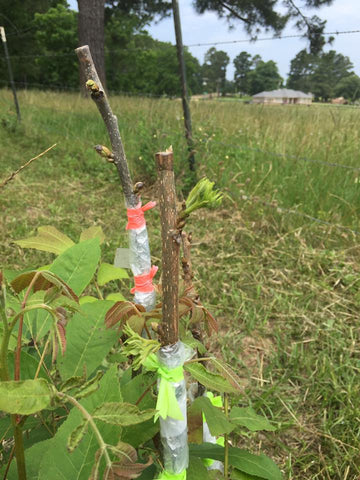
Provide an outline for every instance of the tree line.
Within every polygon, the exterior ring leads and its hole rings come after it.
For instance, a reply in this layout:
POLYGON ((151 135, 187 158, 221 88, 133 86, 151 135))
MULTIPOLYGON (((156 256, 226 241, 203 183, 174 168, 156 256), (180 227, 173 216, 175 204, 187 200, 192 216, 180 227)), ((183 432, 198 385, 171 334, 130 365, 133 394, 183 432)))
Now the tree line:
MULTIPOLYGON (((95 58, 103 55, 104 71, 108 90, 159 95, 180 95, 180 87, 176 51, 173 45, 153 39, 146 30, 146 26, 155 18, 161 19, 171 13, 171 1, 154 0, 78 0, 79 12, 70 9, 65 0, 35 0, 25 2, 18 0, 0 0, 0 23, 6 27, 15 80, 25 87, 55 85, 59 87, 77 89, 79 84, 78 62, 73 51, 80 43, 89 43, 95 58)), ((360 97, 359 78, 353 72, 353 66, 348 58, 334 51, 322 53, 324 42, 322 35, 324 22, 303 16, 298 19, 300 23, 306 19, 306 34, 310 41, 309 48, 298 53, 291 63, 289 77, 286 85, 291 88, 312 92, 316 97, 327 100, 335 95, 342 95, 353 100, 360 97)), ((212 48, 208 49, 202 65, 185 47, 185 60, 190 93, 195 94, 206 92, 254 94, 264 90, 271 90, 285 85, 273 60, 265 62, 259 55, 252 56, 246 52, 241 52, 234 60, 235 73, 233 81, 226 80, 226 72, 230 59, 226 52, 212 48)), ((229 22, 242 21, 250 35, 258 25, 271 28, 279 33, 289 19, 275 11, 274 0, 266 0, 259 6, 248 0, 237 0, 230 2, 215 2, 208 0, 195 0, 195 7, 199 13, 212 10, 221 17, 226 16, 229 22)), ((0 80, 4 85, 8 79, 3 57, 0 71, 0 80)), ((308 6, 319 7, 332 1, 306 0, 308 6)))

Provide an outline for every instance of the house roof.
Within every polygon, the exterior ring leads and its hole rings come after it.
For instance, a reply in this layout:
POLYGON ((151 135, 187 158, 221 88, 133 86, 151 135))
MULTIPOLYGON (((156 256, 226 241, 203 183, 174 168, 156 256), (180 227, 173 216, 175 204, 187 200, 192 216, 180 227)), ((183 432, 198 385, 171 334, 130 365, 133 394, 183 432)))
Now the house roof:
POLYGON ((306 93, 289 89, 277 89, 279 90, 268 91, 264 91, 257 94, 252 97, 255 98, 264 98, 262 97, 271 98, 311 98, 314 96, 310 93, 306 94, 306 93))

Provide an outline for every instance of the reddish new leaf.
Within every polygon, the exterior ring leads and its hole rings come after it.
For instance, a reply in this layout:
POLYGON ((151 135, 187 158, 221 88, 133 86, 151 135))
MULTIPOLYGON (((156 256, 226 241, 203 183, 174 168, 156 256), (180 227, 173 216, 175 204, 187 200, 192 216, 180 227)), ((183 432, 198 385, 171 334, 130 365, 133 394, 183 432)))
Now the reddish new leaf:
POLYGON ((109 310, 106 315, 105 319, 105 323, 107 328, 111 328, 118 323, 120 323, 120 328, 124 323, 128 319, 133 315, 139 315, 139 311, 134 304, 128 301, 119 301, 114 304, 109 310))
POLYGON ((107 467, 104 473, 103 480, 129 480, 138 478, 146 468, 150 466, 154 462, 150 456, 147 464, 135 463, 126 463, 114 462, 111 467, 107 467))

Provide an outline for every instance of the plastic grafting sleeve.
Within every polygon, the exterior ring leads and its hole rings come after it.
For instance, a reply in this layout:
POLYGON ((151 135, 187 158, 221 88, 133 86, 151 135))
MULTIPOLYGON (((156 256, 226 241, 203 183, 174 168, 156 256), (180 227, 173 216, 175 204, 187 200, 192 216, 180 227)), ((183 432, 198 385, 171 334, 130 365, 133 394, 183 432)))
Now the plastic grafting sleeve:
MULTIPOLYGON (((224 445, 224 438, 222 437, 217 438, 211 435, 208 425, 204 415, 203 428, 203 441, 208 443, 224 445)), ((208 470, 218 470, 224 473, 224 467, 222 462, 220 461, 209 459, 204 459, 204 463, 208 470)), ((220 396, 216 397, 210 392, 206 392, 205 394, 210 400, 213 405, 218 407, 222 407, 222 400, 220 396)))
MULTIPOLYGON (((189 458, 187 436, 186 390, 185 379, 178 382, 171 382, 175 392, 175 396, 182 414, 183 419, 179 420, 169 417, 165 419, 160 417, 160 434, 163 447, 163 457, 165 471, 175 474, 181 474, 188 466, 188 462, 189 458)), ((163 347, 159 350, 158 355, 160 363, 169 369, 173 369, 183 365, 193 354, 192 350, 187 347, 181 342, 177 342, 176 344, 163 347)))
MULTIPOLYGON (((143 305, 148 312, 155 307, 156 299, 156 295, 154 289, 146 289, 149 291, 142 291, 136 287, 136 277, 140 277, 150 275, 154 272, 151 267, 151 259, 150 254, 149 241, 144 214, 144 212, 155 206, 156 202, 150 202, 143 206, 141 206, 141 201, 136 208, 127 208, 128 222, 126 229, 128 230, 130 255, 130 266, 135 278, 135 293, 134 302, 143 305)), ((137 281, 141 282, 141 279, 137 281)))

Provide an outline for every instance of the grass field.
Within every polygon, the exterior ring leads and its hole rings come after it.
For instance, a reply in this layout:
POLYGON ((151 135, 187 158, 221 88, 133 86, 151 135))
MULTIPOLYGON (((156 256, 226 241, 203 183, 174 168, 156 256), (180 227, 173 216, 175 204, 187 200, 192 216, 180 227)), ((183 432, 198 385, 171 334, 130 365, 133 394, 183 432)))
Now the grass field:
MULTIPOLYGON (((268 416, 278 427, 278 432, 264 435, 244 435, 239 443, 255 452, 264 451, 280 465, 285 479, 318 480, 360 480, 360 326, 358 313, 360 302, 359 245, 359 176, 360 111, 354 108, 312 107, 266 107, 214 101, 191 102, 199 175, 207 174, 227 196, 220 210, 196 214, 191 224, 194 239, 193 260, 197 283, 203 301, 216 314, 220 323, 221 335, 210 344, 239 372, 246 385, 246 395, 241 402, 268 416)), ((104 253, 105 260, 112 262, 116 246, 126 246, 124 205, 116 171, 96 155, 92 147, 98 143, 108 145, 105 129, 93 102, 74 94, 22 91, 19 96, 23 119, 21 126, 16 127, 10 91, 2 90, 0 96, 1 181, 26 161, 54 143, 58 146, 34 163, 0 191, 0 266, 19 269, 46 263, 50 256, 29 250, 22 250, 11 242, 29 235, 42 225, 53 225, 75 239, 83 229, 94 224, 102 226, 107 237, 104 253)), ((112 97, 111 102, 119 118, 120 128, 135 180, 146 180, 148 186, 143 200, 157 198, 153 155, 172 144, 175 154, 179 193, 187 178, 187 153, 183 135, 181 103, 175 100, 112 97)), ((156 210, 147 215, 154 263, 160 264, 159 215, 156 210)))

